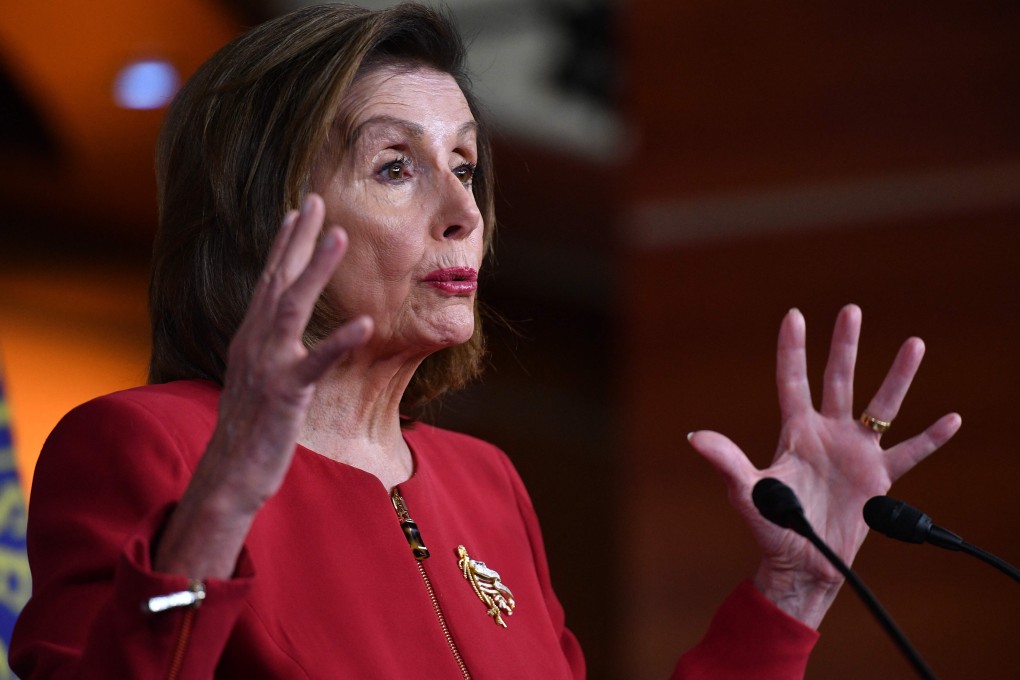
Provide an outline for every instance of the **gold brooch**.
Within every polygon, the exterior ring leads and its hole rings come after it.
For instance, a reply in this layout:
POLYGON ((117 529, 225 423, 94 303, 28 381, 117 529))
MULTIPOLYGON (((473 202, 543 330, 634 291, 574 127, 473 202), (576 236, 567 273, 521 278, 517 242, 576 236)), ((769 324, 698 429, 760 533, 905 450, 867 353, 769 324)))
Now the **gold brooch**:
POLYGON ((486 566, 484 562, 470 559, 464 545, 457 546, 458 565, 463 575, 468 581, 479 598, 488 609, 487 614, 500 626, 507 627, 501 615, 502 611, 508 616, 512 615, 515 605, 512 593, 500 580, 499 574, 486 566))

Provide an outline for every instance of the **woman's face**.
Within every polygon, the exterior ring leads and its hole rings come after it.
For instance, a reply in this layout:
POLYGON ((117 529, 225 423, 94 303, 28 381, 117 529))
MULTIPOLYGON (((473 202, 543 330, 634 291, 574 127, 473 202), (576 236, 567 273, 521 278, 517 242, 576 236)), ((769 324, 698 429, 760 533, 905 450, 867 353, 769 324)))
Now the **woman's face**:
POLYGON ((342 318, 365 313, 372 317, 376 328, 370 345, 377 353, 397 355, 425 353, 469 340, 474 328, 474 300, 483 251, 482 218, 470 186, 477 157, 476 125, 461 89, 450 75, 427 68, 403 69, 384 66, 365 75, 354 85, 343 108, 350 113, 354 132, 350 148, 340 153, 338 143, 328 143, 318 154, 312 176, 312 190, 324 196, 327 223, 344 227, 351 243, 328 288, 342 318))

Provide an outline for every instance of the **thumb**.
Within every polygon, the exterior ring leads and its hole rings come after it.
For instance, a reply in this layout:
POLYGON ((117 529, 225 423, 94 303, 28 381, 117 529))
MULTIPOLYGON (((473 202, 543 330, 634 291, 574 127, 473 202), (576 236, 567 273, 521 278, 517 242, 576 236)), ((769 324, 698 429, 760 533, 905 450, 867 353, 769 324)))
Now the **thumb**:
POLYGON ((740 448, 724 435, 711 431, 703 430, 688 433, 688 439, 693 448, 709 462, 722 478, 731 496, 741 496, 753 483, 756 478, 757 471, 740 448))

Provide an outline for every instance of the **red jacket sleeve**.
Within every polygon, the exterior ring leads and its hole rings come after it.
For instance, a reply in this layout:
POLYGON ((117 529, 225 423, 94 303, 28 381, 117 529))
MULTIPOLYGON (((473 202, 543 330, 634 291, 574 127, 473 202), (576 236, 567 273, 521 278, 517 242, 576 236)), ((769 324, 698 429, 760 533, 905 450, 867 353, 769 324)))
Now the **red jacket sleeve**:
POLYGON ((809 654, 818 638, 818 633, 780 610, 771 602, 748 580, 742 583, 718 609, 704 638, 681 658, 673 674, 674 680, 791 680, 803 678, 809 654))
POLYGON ((195 433, 168 432, 157 415, 140 403, 115 395, 84 404, 66 416, 47 440, 35 472, 29 512, 28 551, 33 577, 33 594, 18 620, 11 643, 10 664, 20 678, 75 679, 94 678, 167 677, 174 663, 181 669, 179 677, 210 678, 241 608, 253 574, 249 560, 242 554, 235 580, 207 582, 205 599, 199 608, 179 608, 156 614, 143 612, 142 603, 151 597, 188 589, 185 578, 153 572, 150 560, 152 546, 168 514, 190 480, 193 464, 204 448, 209 422, 197 427, 195 433))

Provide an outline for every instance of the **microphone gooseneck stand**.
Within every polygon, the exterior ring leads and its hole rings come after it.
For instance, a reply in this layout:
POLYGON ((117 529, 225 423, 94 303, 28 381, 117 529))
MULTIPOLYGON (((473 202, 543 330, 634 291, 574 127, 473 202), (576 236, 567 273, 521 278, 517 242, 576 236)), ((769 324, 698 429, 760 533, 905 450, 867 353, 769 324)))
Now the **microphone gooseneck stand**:
POLYGON ((752 500, 762 516, 779 526, 793 530, 811 542, 844 577, 907 658, 920 677, 926 680, 936 680, 936 676, 875 597, 863 582, 814 531, 804 514, 802 506, 791 488, 779 480, 772 478, 764 478, 755 485, 752 492, 752 500))
POLYGON ((894 539, 911 543, 928 543, 944 549, 963 552, 990 564, 1020 583, 1020 570, 1002 559, 967 542, 954 533, 934 524, 929 516, 918 509, 902 501, 886 496, 875 496, 865 504, 863 512, 864 518, 869 527, 894 539))

